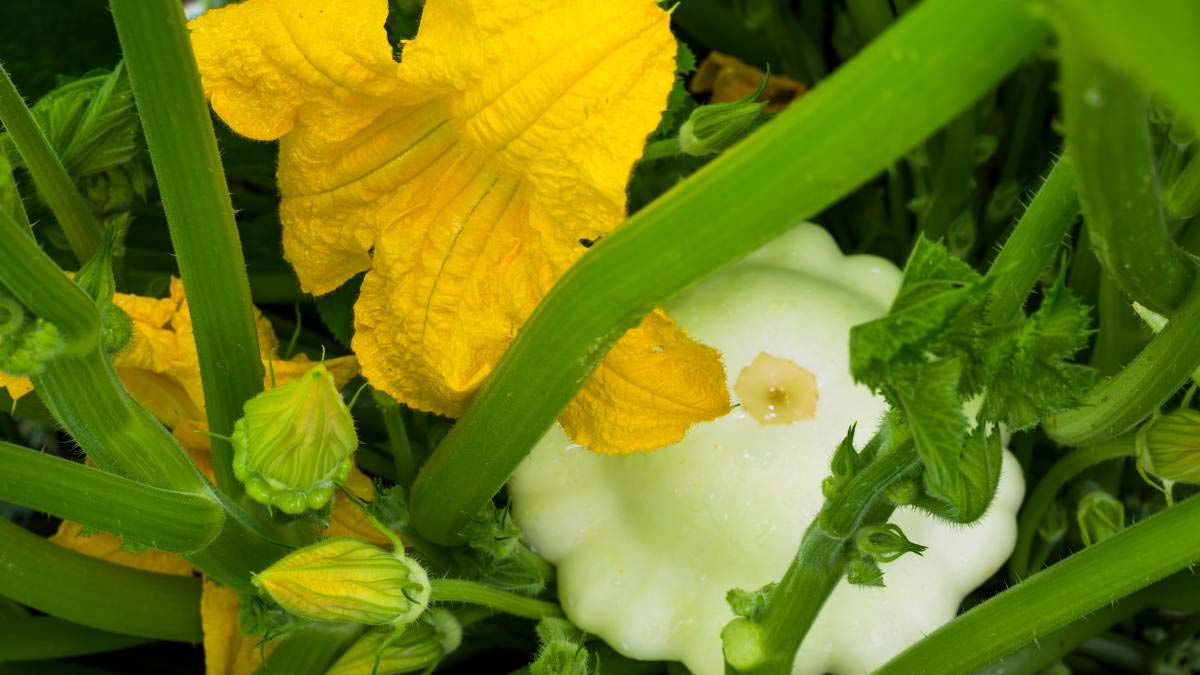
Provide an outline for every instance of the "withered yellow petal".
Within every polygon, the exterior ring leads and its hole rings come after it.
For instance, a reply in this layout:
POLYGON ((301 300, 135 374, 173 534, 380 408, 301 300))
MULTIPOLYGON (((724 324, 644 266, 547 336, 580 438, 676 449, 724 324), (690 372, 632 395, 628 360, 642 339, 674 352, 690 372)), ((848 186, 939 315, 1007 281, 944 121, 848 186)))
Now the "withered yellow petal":
POLYGON ((105 532, 98 532, 85 536, 81 534, 82 525, 72 521, 63 521, 54 535, 49 539, 54 543, 82 554, 117 564, 142 570, 177 575, 188 576, 192 575, 192 566, 187 560, 175 554, 155 549, 148 549, 136 552, 125 549, 120 538, 105 532))
POLYGON ((621 453, 651 450, 679 441, 692 423, 716 418, 728 412, 730 404, 719 354, 713 349, 690 340, 683 331, 659 310, 647 316, 639 328, 629 332, 616 344, 560 418, 563 428, 573 440, 596 452, 621 453))
POLYGON ((251 675, 263 664, 262 656, 270 654, 276 645, 275 641, 260 645, 261 637, 241 633, 238 622, 238 593, 206 579, 203 584, 201 598, 201 616, 204 639, 205 667, 206 675, 251 675))
MULTIPOLYGON (((561 0, 549 4, 520 0, 427 0, 417 37, 404 46, 402 62, 395 64, 380 28, 386 1, 312 3, 305 0, 253 0, 210 13, 193 24, 193 40, 207 91, 217 111, 235 131, 257 138, 280 138, 279 178, 285 251, 306 290, 327 293, 361 270, 368 269, 357 304, 354 349, 371 384, 413 407, 458 417, 541 298, 592 241, 616 228, 625 218, 625 184, 650 132, 657 125, 674 78, 675 48, 667 14, 652 0, 561 0), (354 46, 343 44, 351 23, 358 27, 354 46), (354 50, 355 67, 337 68, 349 51, 354 50), (312 8, 339 9, 336 22, 312 8)), ((642 428, 656 439, 676 440, 690 424, 728 407, 719 358, 678 334, 678 339, 656 340, 661 349, 647 363, 671 363, 670 375, 709 377, 709 381, 662 383, 662 373, 630 362, 645 350, 627 351, 617 378, 589 387, 588 401, 575 406, 570 429, 591 434, 608 451, 644 449, 645 441, 622 447, 642 428), (595 430, 630 412, 637 415, 606 435, 595 430), (641 407, 662 402, 663 412, 641 407)), ((655 341, 657 336, 631 336, 633 342, 655 341)))

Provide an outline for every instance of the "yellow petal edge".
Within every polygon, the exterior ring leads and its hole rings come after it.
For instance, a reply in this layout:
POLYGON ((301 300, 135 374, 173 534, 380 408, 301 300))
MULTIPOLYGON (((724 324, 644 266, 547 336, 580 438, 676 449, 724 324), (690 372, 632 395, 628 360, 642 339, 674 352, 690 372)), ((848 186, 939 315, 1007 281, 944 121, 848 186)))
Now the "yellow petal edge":
MULTIPOLYGON (((417 38, 404 45, 402 63, 395 62, 384 31, 387 0, 252 0, 205 14, 191 24, 194 49, 213 108, 234 130, 251 138, 280 141, 279 179, 285 253, 308 292, 329 293, 358 272, 367 271, 356 307, 355 352, 371 385, 416 408, 458 417, 541 298, 585 249, 584 243, 610 232, 624 220, 626 183, 649 132, 658 124, 675 73, 675 47, 667 14, 652 0, 561 0, 539 4, 520 0, 427 0, 417 38)), ((678 440, 690 424, 724 414, 730 405, 718 353, 693 343, 660 312, 621 341, 564 414, 562 422, 575 439, 602 453, 645 450, 678 440)))

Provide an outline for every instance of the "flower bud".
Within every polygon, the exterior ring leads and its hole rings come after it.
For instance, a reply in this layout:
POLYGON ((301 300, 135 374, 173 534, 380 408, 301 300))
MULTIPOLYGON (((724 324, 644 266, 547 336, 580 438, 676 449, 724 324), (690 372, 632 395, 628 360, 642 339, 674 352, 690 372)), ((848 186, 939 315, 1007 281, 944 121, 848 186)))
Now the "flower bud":
POLYGON ((1086 547, 1096 544, 1120 532, 1125 526, 1125 508, 1121 502, 1103 490, 1094 490, 1083 497, 1077 507, 1076 515, 1082 541, 1086 547))
POLYGON ((742 101, 706 105, 696 108, 679 130, 680 151, 689 155, 701 156, 719 153, 733 145, 759 125, 765 117, 766 102, 758 102, 754 100, 757 96, 758 92, 742 101))
POLYGON ((286 513, 293 514, 323 507, 329 500, 336 485, 346 480, 352 467, 352 456, 358 446, 352 418, 331 374, 323 364, 318 364, 302 377, 290 383, 264 391, 245 404, 243 417, 235 424, 232 440, 234 451, 234 474, 245 484, 248 495, 261 503, 275 506, 286 513))
POLYGON ((868 555, 880 562, 892 562, 905 553, 913 553, 920 555, 925 551, 927 547, 909 541, 899 526, 892 523, 888 523, 883 525, 863 527, 856 532, 855 543, 858 551, 868 555))
POLYGON ((1181 409, 1166 415, 1150 420, 1138 430, 1135 443, 1138 465, 1141 470, 1166 481, 1196 484, 1200 483, 1200 412, 1189 409, 1181 409))
POLYGON ((760 625, 755 623, 744 617, 739 617, 726 624, 721 632, 723 651, 726 662, 740 671, 750 670, 762 664, 766 659, 767 653, 763 644, 760 625))
POLYGON ((855 585, 885 587, 882 571, 877 561, 871 556, 857 552, 851 556, 847 566, 847 581, 855 585))
POLYGON ((437 608, 428 611, 417 624, 404 628, 402 634, 378 630, 370 631, 358 640, 335 662, 325 675, 383 675, 427 671, 456 649, 461 642, 462 628, 453 614, 446 610, 437 608))
POLYGON ((318 621, 362 623, 372 625, 402 625, 416 620, 425 609, 432 591, 425 569, 401 553, 393 553, 351 538, 334 537, 295 551, 254 576, 253 582, 281 606, 295 615, 318 621))

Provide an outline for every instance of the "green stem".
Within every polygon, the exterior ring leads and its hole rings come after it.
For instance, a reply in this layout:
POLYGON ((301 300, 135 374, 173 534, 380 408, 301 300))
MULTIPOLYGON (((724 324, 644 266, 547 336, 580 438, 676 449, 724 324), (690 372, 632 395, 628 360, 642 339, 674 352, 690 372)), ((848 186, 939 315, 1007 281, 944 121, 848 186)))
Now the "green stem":
POLYGON ((474 401, 418 475, 411 500, 415 527, 439 543, 455 543, 463 524, 495 494, 573 396, 614 342, 654 307, 703 276, 755 250, 806 217, 810 217, 886 169, 896 159, 970 105, 1043 41, 1046 29, 1016 0, 964 3, 954 0, 929 0, 915 8, 856 57, 795 104, 638 214, 595 246, 573 266, 537 308, 474 401), (877 112, 881 102, 887 105, 887 115, 877 112))
POLYGON ((1098 331, 1096 335, 1090 360, 1091 366, 1097 369, 1102 376, 1110 376, 1116 374, 1132 360, 1147 344, 1145 324, 1135 313, 1130 300, 1111 277, 1101 274, 1099 280, 1098 296, 1095 309, 1098 316, 1098 331))
POLYGON ((806 530, 796 556, 776 588, 761 620, 760 642, 765 658, 761 665, 745 672, 757 675, 790 675, 797 651, 825 601, 843 575, 847 561, 846 543, 861 526, 882 524, 889 518, 893 509, 890 503, 879 509, 883 493, 889 485, 916 469, 920 463, 913 444, 906 443, 875 460, 854 477, 839 495, 827 502, 820 515, 806 530))
POLYGON ((504 612, 516 616, 535 620, 547 617, 562 617, 562 611, 557 604, 512 593, 469 580, 444 578, 432 580, 432 601, 441 603, 452 602, 474 604, 504 612))
POLYGON ((1194 38, 1200 27, 1200 6, 1192 0, 1157 0, 1151 3, 1128 2, 1124 0, 1047 0, 1044 5, 1051 10, 1049 14, 1064 39, 1076 40, 1091 53, 1117 66, 1140 85, 1142 90, 1160 95, 1167 101, 1176 115, 1187 120, 1194 129, 1200 129, 1200 88, 1196 87, 1196 73, 1200 71, 1200 42, 1194 38))
POLYGON ((189 559, 217 581, 253 593, 248 574, 268 565, 287 551, 284 544, 301 545, 311 540, 311 534, 306 538, 303 524, 298 524, 295 530, 285 530, 252 520, 248 514, 213 491, 170 434, 147 412, 131 398, 118 379, 109 360, 97 351, 86 357, 74 359, 57 359, 47 364, 43 373, 33 378, 34 387, 57 419, 100 469, 163 489, 218 498, 226 514, 225 525, 217 539, 202 551, 190 555, 189 559))
POLYGON ((97 629, 154 639, 199 642, 202 638, 199 607, 200 579, 147 572, 89 557, 56 545, 5 520, 0 521, 0 594, 51 615, 97 629))
POLYGON ((989 309, 995 317, 1007 317, 1020 312, 1032 288, 1056 252, 1080 210, 1074 186, 1074 177, 1069 159, 1064 156, 1057 160, 988 271, 987 276, 992 283, 992 302, 989 309))
POLYGON ((641 161, 651 161, 678 155, 682 152, 680 142, 677 138, 669 138, 648 143, 641 158, 641 161))
POLYGON ((0 237, 5 242, 0 248, 0 285, 6 288, 32 313, 56 326, 63 340, 64 354, 68 356, 88 353, 96 348, 99 338, 99 315, 93 302, 79 287, 63 274, 59 267, 45 254, 34 240, 28 228, 22 226, 7 213, 0 210, 0 237))
MULTIPOLYGON (((210 116, 186 28, 182 4, 172 0, 113 0, 111 7, 167 217, 174 249, 187 295, 198 354, 210 431, 225 436, 230 435, 246 401, 262 390, 264 378, 245 264, 210 116)), ((222 491, 235 496, 243 491, 232 470, 232 446, 216 436, 212 440, 214 474, 222 491)))
POLYGON ((1091 445, 1115 437, 1129 430, 1160 407, 1189 380, 1190 376, 1200 365, 1200 285, 1195 285, 1185 298, 1172 320, 1121 372, 1099 384, 1088 393, 1079 407, 1053 416, 1044 421, 1044 429, 1053 440, 1063 446, 1091 445))
POLYGON ((395 400, 383 393, 376 391, 374 397, 384 423, 391 451, 395 472, 394 482, 400 485, 406 492, 411 489, 412 483, 415 477, 417 468, 411 445, 400 406, 395 400))
POLYGON ((1200 213, 1200 152, 1193 156, 1165 194, 1165 205, 1172 216, 1182 219, 1192 218, 1200 213))
POLYGON ((1030 573, 1030 552, 1038 529, 1058 494, 1067 483, 1086 469, 1109 460, 1134 456, 1134 446, 1132 436, 1105 443, 1078 448, 1058 461, 1044 475, 1036 487, 1028 496, 1019 516, 1017 540, 1009 564, 1009 577, 1014 582, 1018 582, 1030 573))
POLYGON ((41 616, 15 619, 0 620, 0 662, 54 659, 120 650, 148 642, 145 638, 100 630, 62 620, 56 617, 41 616))
POLYGON ((85 262, 93 256, 100 243, 100 232, 90 209, 63 166, 4 68, 0 65, 0 118, 38 188, 39 193, 61 226, 78 261, 85 262))
POLYGON ((1140 522, 1051 566, 975 607, 918 642, 878 670, 875 675, 931 672, 970 673, 1032 642, 1050 635, 1053 631, 1200 560, 1200 537, 1195 537, 1195 524, 1200 515, 1200 499, 1189 499, 1140 522))
POLYGON ((1081 205, 1093 250, 1105 271, 1129 297, 1158 312, 1168 314, 1179 305, 1196 277, 1196 262, 1170 237, 1161 203, 1154 154, 1147 121, 1148 95, 1138 91, 1131 80, 1114 70, 1105 59, 1086 52, 1066 33, 1061 46, 1063 75, 1062 100, 1068 149, 1074 165, 1081 205))
POLYGON ((295 630, 284 639, 260 668, 256 671, 254 675, 324 675, 342 653, 352 645, 364 632, 363 626, 356 624, 311 624, 295 630))
MULTIPOLYGON (((933 175, 932 190, 926 206, 919 219, 920 229, 926 238, 933 240, 949 239, 950 226, 969 206, 973 193, 975 158, 975 109, 968 109, 950 124, 942 136, 941 150, 933 175)), ((959 248, 951 241, 947 241, 953 251, 959 248)))
POLYGON ((0 441, 0 499, 112 533, 126 540, 173 552, 190 552, 202 549, 214 539, 221 530, 224 516, 220 506, 208 496, 165 490, 32 450, 0 441))

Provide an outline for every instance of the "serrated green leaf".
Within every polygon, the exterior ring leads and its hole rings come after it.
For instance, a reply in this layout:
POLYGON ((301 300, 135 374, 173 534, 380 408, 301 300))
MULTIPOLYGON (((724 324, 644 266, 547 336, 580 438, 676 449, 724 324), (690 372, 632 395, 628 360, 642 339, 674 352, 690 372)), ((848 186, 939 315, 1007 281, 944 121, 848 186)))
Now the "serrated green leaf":
POLYGON ((1012 431, 1031 427, 1050 414, 1075 406, 1094 382, 1096 375, 1094 369, 1068 361, 1085 346, 1092 332, 1090 309, 1066 288, 1061 277, 1046 293, 1039 309, 1023 323, 1007 345, 996 345, 992 351, 1004 354, 1004 367, 997 370, 990 382, 979 416, 981 420, 1004 422, 1012 431))
POLYGON ((885 394, 901 412, 925 469, 924 482, 926 490, 936 497, 954 502, 962 495, 962 478, 959 471, 959 459, 968 430, 968 422, 962 411, 958 388, 962 370, 960 362, 956 359, 946 359, 921 366, 905 367, 894 372, 885 394))
POLYGON ((979 425, 968 436, 958 463, 960 493, 952 500, 921 498, 917 503, 921 508, 938 517, 957 523, 972 523, 985 513, 993 498, 999 482, 1003 456, 999 433, 987 433, 983 425, 979 425))

